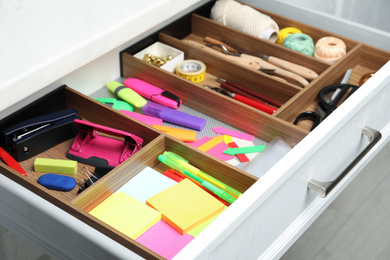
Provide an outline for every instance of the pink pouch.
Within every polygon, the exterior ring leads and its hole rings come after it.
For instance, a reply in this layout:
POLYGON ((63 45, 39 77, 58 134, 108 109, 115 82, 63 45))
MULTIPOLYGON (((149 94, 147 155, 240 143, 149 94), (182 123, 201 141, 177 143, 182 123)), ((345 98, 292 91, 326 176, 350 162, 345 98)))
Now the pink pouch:
POLYGON ((77 119, 75 119, 74 122, 79 130, 78 134, 67 153, 67 158, 96 167, 107 167, 114 168, 141 149, 142 145, 143 139, 137 136, 124 131, 119 130, 100 125, 77 119), (107 135, 98 135, 99 132, 107 134, 107 135), (115 136, 114 137, 106 136, 108 135, 115 136))

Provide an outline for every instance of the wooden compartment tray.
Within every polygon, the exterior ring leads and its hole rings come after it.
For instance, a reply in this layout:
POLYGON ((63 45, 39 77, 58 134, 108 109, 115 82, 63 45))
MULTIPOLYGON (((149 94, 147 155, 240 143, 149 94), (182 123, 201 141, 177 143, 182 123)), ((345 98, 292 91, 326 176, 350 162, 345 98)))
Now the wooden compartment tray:
MULTIPOLYGON (((292 124, 296 116, 303 111, 314 110, 318 102, 318 93, 323 87, 340 81, 347 69, 353 68, 353 72, 349 83, 359 85, 360 78, 367 73, 375 72, 390 59, 390 53, 283 17, 257 8, 256 9, 271 16, 281 27, 296 26, 311 36, 315 41, 322 37, 332 35, 343 39, 347 46, 347 54, 340 60, 332 65, 326 63, 293 51, 276 44, 268 42, 216 23, 203 14, 209 13, 210 5, 206 5, 200 12, 190 15, 190 27, 180 21, 167 27, 160 32, 141 41, 120 54, 123 78, 135 77, 156 85, 180 97, 184 105, 201 113, 242 131, 248 133, 265 142, 271 142, 275 137, 280 137, 293 147, 309 134, 310 124, 297 125, 292 124), (257 52, 283 58, 309 68, 318 73, 319 77, 313 80, 305 88, 288 82, 282 82, 260 71, 254 71, 189 44, 187 39, 204 45, 204 36, 211 36, 219 40, 227 40, 237 46, 250 52, 257 52), (195 59, 203 61, 207 67, 207 74, 205 82, 197 84, 134 57, 135 53, 156 41, 161 42, 183 51, 186 59, 195 59), (217 85, 214 79, 218 77, 233 81, 275 99, 284 104, 276 113, 270 115, 206 88, 202 84, 217 85), (183 27, 179 36, 172 28, 183 27)), ((36 157, 43 157, 65 159, 66 152, 73 140, 64 142, 41 154, 21 163, 28 176, 27 178, 0 162, 4 175, 25 187, 140 255, 146 258, 162 258, 162 257, 89 214, 88 211, 116 191, 128 181, 148 166, 162 173, 168 168, 159 162, 157 157, 165 151, 171 151, 188 156, 192 164, 200 168, 214 177, 242 192, 247 190, 256 182, 258 178, 196 149, 189 145, 162 133, 90 98, 68 87, 61 87, 10 116, 0 121, 0 129, 24 119, 52 111, 68 108, 75 108, 84 120, 129 132, 144 138, 143 148, 79 195, 76 188, 66 193, 49 190, 36 183, 41 173, 33 172, 33 162, 36 157)), ((84 164, 79 164, 79 171, 75 177, 78 182, 85 177, 80 171, 84 164)))
MULTIPOLYGON (((1 162, 1 166, 4 170, 5 175, 18 183, 51 202, 60 208, 71 214, 141 255, 150 258, 161 257, 88 213, 93 208, 116 191, 147 166, 163 173, 168 167, 158 161, 158 156, 165 151, 169 151, 179 154, 185 154, 187 158, 191 158, 191 164, 197 167, 242 193, 246 191, 258 178, 227 164, 220 164, 216 158, 202 154, 197 150, 177 140, 161 134, 153 128, 133 120, 127 116, 96 101, 68 87, 64 86, 49 94, 0 122, 0 130, 11 124, 38 115, 67 108, 75 108, 82 119, 106 126, 130 132, 144 139, 143 148, 123 163, 116 167, 86 190, 78 194, 78 186, 68 192, 64 192, 47 189, 37 183, 38 178, 45 173, 35 172, 33 165, 36 158, 47 158, 66 159, 66 153, 72 143, 73 139, 61 143, 50 149, 27 160, 20 162, 21 166, 26 170, 27 178, 1 162)), ((74 177, 78 183, 87 177, 81 171, 82 167, 87 166, 92 173, 95 168, 78 162, 78 171, 74 177)))

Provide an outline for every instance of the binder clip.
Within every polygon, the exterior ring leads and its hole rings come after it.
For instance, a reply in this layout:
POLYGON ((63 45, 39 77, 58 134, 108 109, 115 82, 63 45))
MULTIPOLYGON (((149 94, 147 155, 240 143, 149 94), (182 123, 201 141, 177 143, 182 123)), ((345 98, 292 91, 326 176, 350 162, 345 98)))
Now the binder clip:
POLYGON ((73 143, 66 154, 67 158, 73 160, 96 167, 114 168, 140 150, 142 146, 143 139, 137 136, 127 132, 115 129, 81 120, 75 118, 74 122, 78 128, 79 131, 73 143), (121 138, 114 138, 107 135, 118 137, 121 138), (105 135, 99 135, 99 133, 104 133, 105 135))
POLYGON ((111 169, 112 168, 101 167, 97 167, 96 166, 95 171, 93 174, 89 171, 88 167, 84 166, 83 168, 82 166, 81 173, 84 174, 86 177, 86 179, 81 179, 79 183, 78 182, 79 189, 78 194, 85 190, 97 181, 108 173, 111 169))
POLYGON ((1 140, 3 148, 13 156, 16 161, 22 161, 30 158, 60 143, 75 137, 77 133, 77 128, 74 124, 74 119, 80 119, 75 109, 65 109, 62 110, 46 114, 25 120, 5 129, 1 133, 1 140))

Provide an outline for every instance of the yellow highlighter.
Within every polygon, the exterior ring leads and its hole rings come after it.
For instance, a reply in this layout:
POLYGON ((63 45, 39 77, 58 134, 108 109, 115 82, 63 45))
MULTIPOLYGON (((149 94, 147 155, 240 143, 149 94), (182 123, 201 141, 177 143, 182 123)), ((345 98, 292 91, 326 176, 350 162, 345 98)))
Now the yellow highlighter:
POLYGON ((190 164, 183 158, 178 155, 171 152, 164 152, 164 156, 165 156, 171 160, 176 163, 185 170, 197 176, 223 190, 234 196, 236 198, 238 198, 243 194, 238 191, 225 184, 209 175, 205 173, 199 169, 195 167, 190 164))
POLYGON ((112 81, 107 83, 107 87, 110 91, 123 100, 137 107, 143 107, 147 102, 145 99, 133 90, 116 81, 112 81))

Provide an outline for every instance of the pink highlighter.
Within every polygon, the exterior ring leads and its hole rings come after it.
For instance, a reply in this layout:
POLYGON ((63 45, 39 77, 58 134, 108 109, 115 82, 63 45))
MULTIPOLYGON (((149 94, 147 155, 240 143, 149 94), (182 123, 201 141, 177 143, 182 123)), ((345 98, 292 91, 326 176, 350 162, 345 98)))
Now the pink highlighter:
POLYGON ((124 82, 125 86, 131 89, 143 97, 165 106, 175 109, 179 108, 182 103, 181 99, 171 93, 153 85, 146 82, 142 80, 134 78, 127 78, 124 82))

